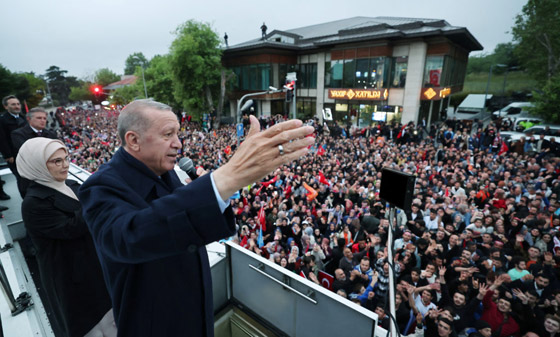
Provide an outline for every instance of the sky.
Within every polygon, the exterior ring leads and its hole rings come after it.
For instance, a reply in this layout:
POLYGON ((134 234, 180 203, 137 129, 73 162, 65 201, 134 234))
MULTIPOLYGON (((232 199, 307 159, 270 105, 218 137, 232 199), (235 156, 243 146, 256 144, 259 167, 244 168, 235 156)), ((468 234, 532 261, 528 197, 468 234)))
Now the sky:
POLYGON ((491 53, 497 44, 512 42, 511 27, 527 0, 400 0, 380 1, 376 0, 358 1, 308 0, 271 2, 251 0, 246 1, 138 0, 21 0, 10 4, 9 12, 5 12, 0 20, 0 64, 14 72, 33 72, 38 75, 44 74, 46 69, 54 65, 81 79, 92 79, 96 69, 108 68, 120 75, 124 72, 124 64, 127 57, 134 52, 141 52, 149 59, 156 55, 168 53, 170 45, 175 37, 173 33, 179 25, 191 19, 207 23, 222 37, 227 32, 230 46, 260 37, 260 27, 264 21, 269 30, 286 30, 358 16, 374 17, 379 16, 443 19, 453 26, 466 27, 485 49, 481 53, 491 53))

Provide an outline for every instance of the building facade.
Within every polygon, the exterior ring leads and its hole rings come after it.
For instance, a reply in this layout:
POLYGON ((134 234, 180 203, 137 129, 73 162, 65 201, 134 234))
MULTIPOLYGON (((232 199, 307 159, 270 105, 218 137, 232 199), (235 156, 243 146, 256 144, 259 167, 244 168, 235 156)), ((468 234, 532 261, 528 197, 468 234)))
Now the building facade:
POLYGON ((386 17, 356 17, 284 31, 275 30, 258 39, 227 47, 223 55, 223 64, 237 75, 229 98, 231 115, 238 116, 238 102, 244 95, 267 91, 270 87, 283 88, 288 74, 297 76, 295 95, 296 104, 285 102, 285 93, 252 95, 253 103, 249 111, 258 115, 292 114, 295 105, 298 119, 331 117, 338 122, 361 126, 371 125, 372 121, 389 121, 396 119, 403 122, 418 121, 425 117, 428 122, 438 120, 441 112, 448 106, 451 95, 462 90, 469 52, 483 49, 479 42, 463 27, 450 26, 445 20, 386 17))

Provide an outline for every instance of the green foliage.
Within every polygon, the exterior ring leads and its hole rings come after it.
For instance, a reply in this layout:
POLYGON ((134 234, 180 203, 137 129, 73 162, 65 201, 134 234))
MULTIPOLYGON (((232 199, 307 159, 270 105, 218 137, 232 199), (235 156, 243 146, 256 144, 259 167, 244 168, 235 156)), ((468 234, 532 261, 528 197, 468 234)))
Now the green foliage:
POLYGON ((502 43, 497 45, 493 53, 469 57, 467 69, 467 74, 489 72, 490 66, 498 64, 502 64, 507 67, 494 67, 493 72, 499 74, 505 72, 505 69, 515 67, 519 67, 519 61, 514 51, 517 46, 510 42, 508 43, 502 43))
POLYGON ((35 92, 36 90, 41 88, 41 80, 37 78, 31 73, 27 74, 13 73, 0 64, 0 98, 14 94, 22 103, 27 102, 29 108, 36 106, 43 96, 35 92))
POLYGON ((120 80, 120 77, 108 68, 103 68, 98 70, 97 70, 95 74, 95 83, 104 86, 108 85, 108 84, 116 82, 120 80))
POLYGON ((123 87, 117 89, 109 96, 109 100, 111 104, 125 105, 134 100, 140 98, 144 98, 144 93, 142 83, 141 81, 136 81, 136 83, 132 85, 123 87))
POLYGON ((87 82, 83 82, 80 86, 72 87, 69 96, 69 100, 74 102, 79 101, 92 101, 95 99, 95 95, 91 92, 90 88, 92 84, 93 83, 87 82))
POLYGON ((125 75, 131 75, 135 73, 137 67, 142 66, 146 68, 149 64, 146 58, 143 54, 142 52, 136 52, 130 55, 129 55, 125 62, 124 76, 125 75))
MULTIPOLYGON (((167 104, 175 108, 180 108, 180 105, 175 98, 173 87, 174 87, 173 80, 173 76, 170 64, 170 55, 156 55, 150 62, 149 66, 145 71, 145 75, 146 85, 149 96, 160 102, 167 104)), ((139 67, 136 72, 136 76, 141 79, 141 70, 139 67)), ((142 85, 141 80, 140 80, 136 83, 142 85)))
POLYGON ((176 33, 177 37, 173 42, 170 48, 170 64, 174 82, 175 98, 182 104, 183 108, 191 110, 191 113, 198 113, 207 112, 213 108, 212 96, 219 94, 222 65, 221 60, 220 38, 209 25, 190 20, 177 28, 176 33))
POLYGON ((557 75, 549 80, 539 92, 534 92, 534 100, 535 106, 529 111, 535 115, 540 116, 550 123, 560 124, 560 115, 557 111, 560 104, 560 75, 557 75))
POLYGON ((543 85, 549 79, 558 75, 560 68, 560 0, 528 0, 527 4, 522 8, 522 13, 517 16, 515 24, 512 30, 514 41, 519 42, 515 51, 521 61, 533 76, 536 79, 543 85))
POLYGON ((24 73, 20 75, 25 77, 29 85, 29 95, 26 100, 29 109, 38 106, 45 94, 44 89, 46 86, 44 80, 36 76, 33 72, 28 73, 24 73))
POLYGON ((66 70, 62 70, 58 67, 53 65, 46 70, 45 76, 49 85, 53 100, 57 101, 60 105, 66 105, 69 101, 69 95, 71 91, 71 87, 80 86, 80 84, 76 77, 71 76, 67 77, 64 75, 68 72, 66 70))
MULTIPOLYGON (((533 91, 537 83, 527 72, 521 71, 509 71, 507 75, 505 91, 505 95, 509 97, 512 93, 519 92, 524 92, 528 93, 533 91)), ((463 93, 467 94, 470 93, 485 93, 488 82, 488 70, 476 73, 467 74, 463 88, 463 93)), ((493 72, 489 87, 489 94, 498 95, 502 95, 504 88, 504 78, 506 74, 497 74, 493 72)))

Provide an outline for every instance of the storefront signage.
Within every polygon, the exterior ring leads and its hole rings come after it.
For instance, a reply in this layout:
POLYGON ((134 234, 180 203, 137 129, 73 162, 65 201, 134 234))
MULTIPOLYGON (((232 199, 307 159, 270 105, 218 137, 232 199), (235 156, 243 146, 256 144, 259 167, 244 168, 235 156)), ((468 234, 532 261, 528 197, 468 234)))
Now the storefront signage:
POLYGON ((387 100, 388 94, 388 89, 329 89, 328 93, 328 97, 332 99, 358 100, 387 100))
POLYGON ((422 94, 422 100, 440 100, 448 96, 452 93, 452 91, 450 87, 446 87, 442 88, 427 88, 423 89, 422 94))

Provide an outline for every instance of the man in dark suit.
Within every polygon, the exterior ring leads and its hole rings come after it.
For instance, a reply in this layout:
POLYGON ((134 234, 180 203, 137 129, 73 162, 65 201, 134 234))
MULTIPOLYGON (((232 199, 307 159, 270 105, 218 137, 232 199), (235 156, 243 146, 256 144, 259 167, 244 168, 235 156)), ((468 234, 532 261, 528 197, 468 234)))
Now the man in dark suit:
POLYGON ((209 174, 204 175, 183 187, 174 170, 177 152, 182 146, 178 138, 179 124, 176 116, 167 105, 149 100, 137 100, 126 106, 119 115, 118 132, 122 145, 108 164, 104 165, 81 186, 79 197, 83 205, 84 217, 93 236, 111 298, 119 336, 213 336, 213 317, 211 275, 205 245, 233 234, 235 230, 234 215, 227 201, 239 189, 261 179, 277 167, 290 162, 307 153, 307 147, 313 144, 314 137, 305 137, 315 130, 295 120, 277 124, 261 132, 258 120, 254 116, 250 116, 251 127, 245 140, 226 164, 209 174))
MULTIPOLYGON (((46 129, 47 123, 47 113, 43 108, 37 107, 31 109, 27 114, 26 118, 28 123, 24 126, 15 130, 11 133, 11 137, 13 146, 13 154, 16 158, 19 150, 25 141, 37 137, 43 137, 53 139, 57 139, 57 134, 53 131, 46 129)), ((30 181, 22 177, 18 182, 18 189, 23 199, 25 197, 25 193, 30 181)))
POLYGON ((43 108, 37 107, 31 109, 27 114, 26 118, 28 122, 26 125, 13 131, 11 135, 14 152, 15 157, 26 140, 37 137, 43 137, 53 139, 57 138, 56 132, 46 129, 47 123, 47 112, 43 108))
POLYGON ((20 176, 17 172, 15 160, 16 157, 12 142, 11 133, 15 130, 26 125, 27 123, 24 117, 21 113, 21 104, 15 95, 10 95, 3 98, 2 103, 7 112, 0 116, 0 150, 10 169, 16 178, 19 187, 20 176))

